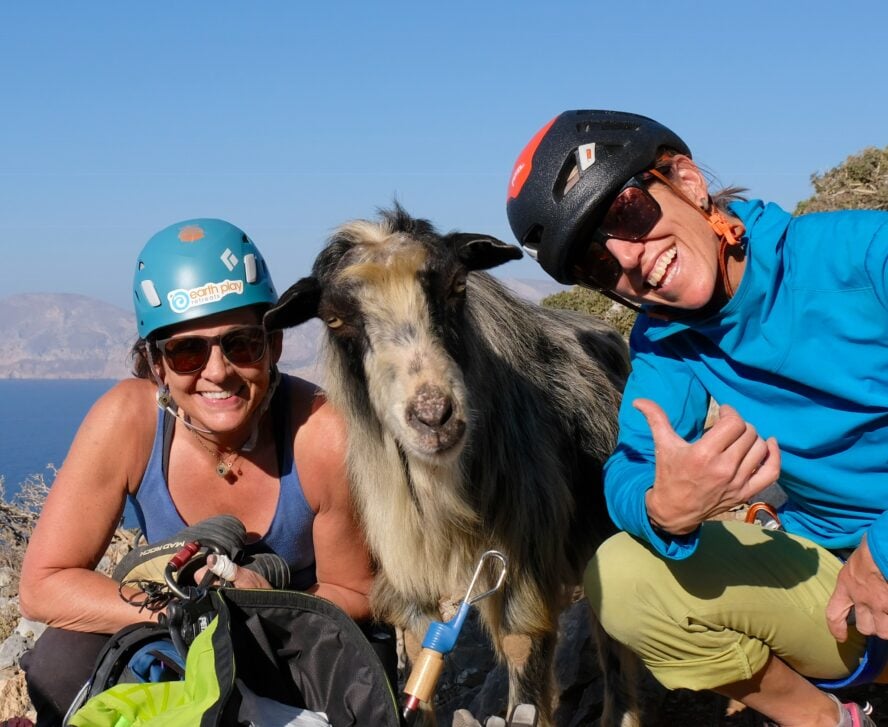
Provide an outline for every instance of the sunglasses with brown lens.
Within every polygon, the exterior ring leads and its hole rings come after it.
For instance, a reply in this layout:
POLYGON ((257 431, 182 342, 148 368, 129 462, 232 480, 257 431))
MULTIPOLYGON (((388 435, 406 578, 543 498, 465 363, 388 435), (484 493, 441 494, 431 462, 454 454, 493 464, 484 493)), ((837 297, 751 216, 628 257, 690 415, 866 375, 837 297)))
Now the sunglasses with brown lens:
POLYGON ((613 289, 622 273, 622 266, 606 246, 607 240, 611 238, 634 241, 639 241, 647 236, 662 216, 661 208, 649 191, 642 176, 636 175, 629 179, 618 192, 608 208, 601 222, 592 234, 587 247, 574 263, 574 273, 581 284, 600 289, 613 289))
POLYGON ((177 374, 188 374, 197 372, 206 365, 210 357, 213 346, 218 343, 223 354, 228 361, 237 366, 248 366, 259 362, 264 356, 267 345, 267 335, 263 326, 240 326, 217 336, 184 335, 155 340, 155 344, 162 355, 167 366, 177 374))

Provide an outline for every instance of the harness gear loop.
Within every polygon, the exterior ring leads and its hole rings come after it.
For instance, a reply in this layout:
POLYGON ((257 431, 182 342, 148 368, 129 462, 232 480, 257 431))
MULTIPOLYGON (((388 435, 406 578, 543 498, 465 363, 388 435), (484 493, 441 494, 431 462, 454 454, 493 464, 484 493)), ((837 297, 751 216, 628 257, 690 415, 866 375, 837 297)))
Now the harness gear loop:
POLYGON ((759 501, 750 505, 745 517, 745 522, 751 524, 760 522, 765 529, 776 530, 782 529, 782 525, 778 514, 774 508, 766 502, 759 501), (757 520, 760 513, 766 514, 761 520, 757 520))

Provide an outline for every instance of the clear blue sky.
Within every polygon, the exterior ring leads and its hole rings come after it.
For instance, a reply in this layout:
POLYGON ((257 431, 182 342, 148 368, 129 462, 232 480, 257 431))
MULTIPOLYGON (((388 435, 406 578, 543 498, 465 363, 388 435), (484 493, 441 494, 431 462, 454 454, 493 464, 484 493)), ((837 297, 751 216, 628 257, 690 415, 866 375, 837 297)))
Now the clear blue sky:
MULTIPOLYGON (((830 168, 867 146, 888 146, 887 50, 888 6, 885 0, 706 2, 655 0, 377 2, 95 2, 4 2, 0 8, 0 297, 23 292, 71 292, 91 295, 128 308, 134 256, 152 233, 170 223, 192 216, 222 216, 247 230, 265 253, 279 291, 306 273, 331 229, 350 218, 370 216, 396 198, 412 213, 432 220, 440 229, 485 232, 512 241, 504 207, 507 178, 519 150, 543 123, 568 108, 616 108, 650 115, 675 129, 722 184, 739 184, 790 209, 811 194, 810 175, 830 168)), ((545 277, 535 264, 524 259, 501 270, 508 277, 545 277)))

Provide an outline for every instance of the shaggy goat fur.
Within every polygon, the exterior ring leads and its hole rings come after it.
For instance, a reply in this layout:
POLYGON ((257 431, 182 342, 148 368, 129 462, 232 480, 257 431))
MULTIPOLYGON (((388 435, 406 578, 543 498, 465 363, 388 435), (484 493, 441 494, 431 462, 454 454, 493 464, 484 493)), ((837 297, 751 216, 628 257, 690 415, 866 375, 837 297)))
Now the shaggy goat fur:
POLYGON ((620 392, 629 368, 626 346, 617 331, 589 316, 542 308, 515 297, 486 273, 475 272, 521 256, 519 249, 487 236, 454 233, 440 236, 427 221, 412 219, 398 206, 375 223, 360 220, 341 227, 315 262, 313 276, 296 282, 267 317, 269 327, 287 327, 317 315, 328 325, 326 348, 328 398, 346 415, 349 427, 349 468, 357 507, 379 570, 370 600, 378 617, 418 633, 438 614, 439 601, 465 591, 481 554, 490 548, 504 552, 510 565, 504 590, 479 603, 482 619, 500 653, 504 634, 530 636, 531 651, 522 668, 510 663, 510 705, 527 701, 540 707, 544 724, 551 724, 554 688, 553 662, 559 615, 597 545, 614 531, 603 500, 601 466, 615 444, 620 392))

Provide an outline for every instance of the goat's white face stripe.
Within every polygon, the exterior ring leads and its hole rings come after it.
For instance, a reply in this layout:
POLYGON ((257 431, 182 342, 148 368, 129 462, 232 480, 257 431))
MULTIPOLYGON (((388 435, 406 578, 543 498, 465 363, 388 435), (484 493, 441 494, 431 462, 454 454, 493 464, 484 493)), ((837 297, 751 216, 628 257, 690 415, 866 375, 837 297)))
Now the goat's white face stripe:
POLYGON ((425 297, 418 280, 418 274, 427 260, 426 252, 416 244, 410 245, 392 245, 400 254, 374 255, 376 245, 367 245, 361 259, 344 268, 339 275, 340 279, 357 286, 360 291, 358 297, 367 335, 374 348, 411 345, 418 336, 418 331, 428 330, 429 320, 425 297))
MULTIPOLYGON (((446 451, 448 457, 457 455, 460 449, 453 441, 453 423, 447 434, 416 423, 411 415, 417 401, 427 402, 431 390, 436 396, 447 398, 452 406, 454 421, 465 422, 465 389, 460 370, 433 333, 427 298, 420 281, 420 273, 428 263, 428 251, 412 238, 390 238, 380 235, 352 250, 352 262, 340 271, 338 278, 353 288, 361 312, 367 343, 363 361, 371 401, 378 415, 398 438, 402 446, 419 456, 436 457, 446 451)), ((463 426, 459 439, 461 445, 463 426)))

